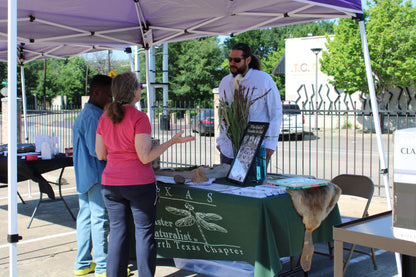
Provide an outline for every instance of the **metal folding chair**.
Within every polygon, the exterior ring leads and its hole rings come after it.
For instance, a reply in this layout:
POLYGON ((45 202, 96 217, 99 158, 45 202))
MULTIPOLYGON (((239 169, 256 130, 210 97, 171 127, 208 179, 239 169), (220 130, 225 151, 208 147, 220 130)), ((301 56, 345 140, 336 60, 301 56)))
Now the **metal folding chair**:
MULTIPOLYGON (((330 181, 335 184, 342 189, 341 195, 347 195, 367 199, 361 218, 368 217, 368 209, 372 199, 374 191, 374 184, 371 179, 366 176, 360 175, 343 174, 337 176, 330 181)), ((345 275, 349 263, 354 252, 367 255, 371 257, 375 270, 377 270, 377 266, 374 248, 371 248, 370 252, 361 251, 356 249, 356 245, 354 244, 349 248, 344 248, 344 250, 349 251, 348 257, 345 261, 343 270, 345 275)), ((314 253, 326 255, 333 259, 333 246, 328 242, 328 247, 329 253, 316 252, 314 253)), ((343 223, 356 219, 357 218, 345 217, 343 215, 341 219, 343 223)))

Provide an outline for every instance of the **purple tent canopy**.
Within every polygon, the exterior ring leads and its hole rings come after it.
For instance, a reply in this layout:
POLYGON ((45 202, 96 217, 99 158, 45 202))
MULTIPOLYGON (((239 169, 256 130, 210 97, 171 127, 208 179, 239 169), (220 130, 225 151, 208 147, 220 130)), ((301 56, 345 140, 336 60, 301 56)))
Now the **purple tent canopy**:
MULTIPOLYGON (((225 0, 165 0, 161 1, 149 0, 135 1, 131 0, 68 0, 19 0, 17 4, 17 41, 27 43, 52 42, 65 44, 88 45, 103 45, 123 47, 131 45, 149 46, 168 42, 184 40, 215 35, 235 35, 249 30, 266 28, 334 18, 349 17, 361 12, 361 0, 337 0, 333 1, 317 0, 308 1, 276 0, 255 1, 251 0, 237 0, 233 1, 225 0)), ((0 40, 7 40, 7 0, 0 0, 0 40)))

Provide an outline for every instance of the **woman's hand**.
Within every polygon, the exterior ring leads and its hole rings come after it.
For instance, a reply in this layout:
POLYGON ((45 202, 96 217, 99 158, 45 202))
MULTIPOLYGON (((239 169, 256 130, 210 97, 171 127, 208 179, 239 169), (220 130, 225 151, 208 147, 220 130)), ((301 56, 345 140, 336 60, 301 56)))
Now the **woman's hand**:
POLYGON ((152 161, 158 157, 162 154, 171 146, 177 143, 183 143, 196 140, 194 139, 196 138, 191 136, 187 137, 182 137, 184 130, 174 135, 171 139, 160 145, 153 147, 152 146, 151 138, 150 134, 135 134, 135 146, 137 154, 142 163, 146 164, 152 161))
POLYGON ((172 145, 175 144, 179 143, 183 143, 193 141, 195 140, 195 137, 193 136, 182 137, 183 133, 184 135, 184 130, 181 131, 173 136, 171 139, 172 145))

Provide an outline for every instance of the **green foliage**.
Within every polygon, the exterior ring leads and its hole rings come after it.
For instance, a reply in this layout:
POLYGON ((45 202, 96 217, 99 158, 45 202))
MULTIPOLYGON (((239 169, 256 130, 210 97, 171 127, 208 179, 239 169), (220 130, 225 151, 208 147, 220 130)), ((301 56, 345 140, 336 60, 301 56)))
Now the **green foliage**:
POLYGON ((68 104, 79 104, 81 96, 88 94, 88 84, 91 78, 96 74, 94 70, 90 69, 88 71, 87 81, 86 76, 87 65, 84 58, 76 57, 68 61, 57 59, 50 59, 46 60, 46 75, 44 75, 45 60, 39 60, 31 62, 25 65, 25 81, 27 96, 34 95, 42 102, 45 96, 47 103, 50 103, 52 98, 58 95, 62 95, 67 96, 68 104))
POLYGON ((61 92, 60 95, 64 95, 68 97, 69 104, 73 104, 77 99, 81 99, 81 95, 88 95, 88 82, 95 72, 91 70, 88 70, 89 77, 86 83, 85 80, 87 67, 84 58, 77 57, 72 59, 64 66, 59 70, 59 76, 56 76, 57 86, 58 91, 61 92))
POLYGON ((212 89, 217 87, 222 77, 228 73, 221 69, 221 63, 223 60, 220 47, 218 45, 215 37, 209 37, 207 38, 197 39, 186 41, 171 43, 169 45, 169 77, 171 94, 170 99, 177 101, 199 101, 212 99, 212 89))
POLYGON ((327 35, 327 51, 322 51, 321 67, 321 71, 332 77, 333 75, 333 81, 329 80, 329 82, 338 88, 345 89, 345 93, 353 93, 359 90, 366 87, 367 82, 360 37, 359 25, 354 21, 350 19, 340 19, 339 23, 335 28, 336 35, 333 40, 327 35))
POLYGON ((281 98, 284 99, 285 93, 285 77, 284 75, 280 75, 276 76, 271 74, 273 70, 279 62, 283 56, 284 54, 284 49, 281 49, 277 51, 272 51, 268 56, 262 59, 263 69, 266 72, 270 74, 273 79, 276 83, 277 87, 278 87, 281 98))
POLYGON ((370 58, 375 61, 372 65, 374 73, 383 90, 390 89, 393 85, 400 86, 409 86, 416 78, 416 28, 416 8, 411 6, 411 1, 404 2, 401 0, 385 0, 381 1, 375 1, 375 5, 371 5, 369 11, 369 21, 367 25, 368 33, 368 41, 371 53, 370 58))
MULTIPOLYGON (((365 13, 367 18, 366 31, 373 76, 379 90, 384 93, 393 86, 411 86, 416 78, 416 9, 411 7, 411 1, 395 0, 377 0, 369 5, 369 10, 365 13)), ((368 93, 368 87, 358 24, 350 19, 341 19, 335 29, 336 36, 333 40, 327 39, 327 51, 323 52, 321 63, 321 71, 333 77, 332 85, 345 90, 346 93, 353 93, 357 91, 362 91, 368 93)))
POLYGON ((228 38, 224 41, 224 48, 228 54, 234 44, 241 42, 247 43, 252 49, 254 54, 261 58, 266 57, 274 51, 282 51, 285 47, 285 39, 293 37, 304 37, 310 34, 316 36, 334 33, 334 23, 331 21, 320 21, 316 22, 313 22, 265 29, 249 31, 238 35, 234 37, 228 38))

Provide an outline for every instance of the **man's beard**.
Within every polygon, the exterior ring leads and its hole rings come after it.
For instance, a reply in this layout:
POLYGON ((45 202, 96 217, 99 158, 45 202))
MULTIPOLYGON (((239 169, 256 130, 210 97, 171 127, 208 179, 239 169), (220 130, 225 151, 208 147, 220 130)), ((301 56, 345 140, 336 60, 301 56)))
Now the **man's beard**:
MULTIPOLYGON (((240 67, 233 66, 233 68, 237 69, 237 71, 233 72, 231 71, 231 73, 233 76, 234 77, 238 75, 239 74, 243 75, 245 72, 247 68, 247 67, 248 66, 244 65, 240 67)), ((231 66, 230 69, 231 70, 231 66)))

